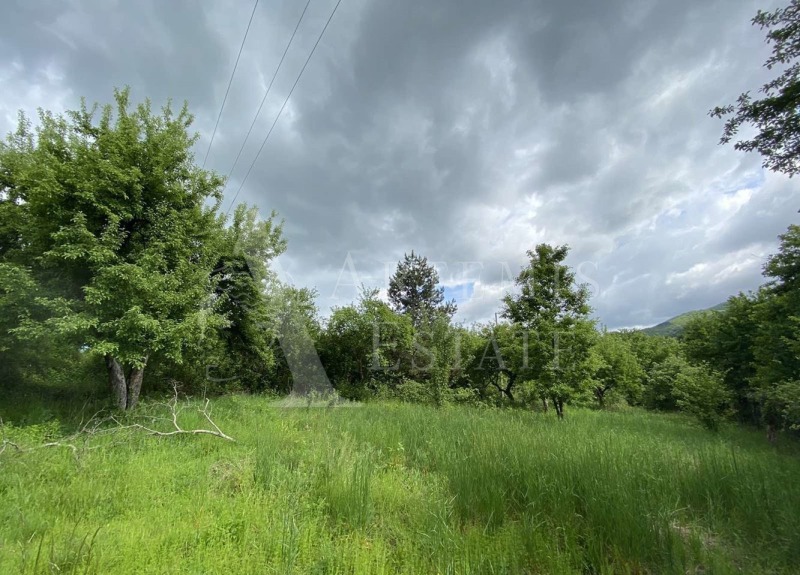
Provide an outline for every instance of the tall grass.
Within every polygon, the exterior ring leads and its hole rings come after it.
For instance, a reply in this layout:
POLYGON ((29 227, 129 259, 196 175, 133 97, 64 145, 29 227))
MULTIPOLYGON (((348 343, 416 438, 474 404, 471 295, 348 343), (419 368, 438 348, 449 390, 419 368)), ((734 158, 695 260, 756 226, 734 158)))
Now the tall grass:
MULTIPOLYGON (((110 445, 75 457, 58 450, 0 457, 0 573, 52 573, 593 573, 792 573, 800 562, 800 462, 795 449, 775 451, 749 432, 733 428, 711 435, 683 418, 644 413, 570 412, 563 423, 547 415, 519 412, 379 404, 350 408, 277 408, 273 402, 254 397, 229 397, 214 403, 215 420, 239 441, 234 445, 207 437, 158 438, 133 436, 123 445, 110 445)), ((30 441, 47 426, 10 428, 30 441)))

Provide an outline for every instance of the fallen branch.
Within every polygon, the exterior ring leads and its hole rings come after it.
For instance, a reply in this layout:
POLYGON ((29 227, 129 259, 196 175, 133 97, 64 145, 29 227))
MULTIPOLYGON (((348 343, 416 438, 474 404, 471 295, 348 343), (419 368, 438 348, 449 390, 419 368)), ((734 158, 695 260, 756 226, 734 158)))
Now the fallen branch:
POLYGON ((205 418, 213 429, 183 429, 178 422, 178 416, 185 406, 178 406, 178 393, 177 386, 173 384, 174 394, 171 400, 165 404, 170 411, 171 415, 171 419, 174 429, 167 431, 157 430, 139 423, 135 423, 127 425, 122 425, 119 421, 112 417, 112 420, 119 424, 118 429, 138 429, 155 436, 165 437, 184 434, 193 435, 201 434, 210 435, 232 442, 237 442, 234 438, 224 433, 214 421, 211 417, 210 400, 206 399, 203 408, 198 408, 198 412, 205 418))
MULTIPOLYGON (((109 446, 108 442, 98 445, 89 446, 88 443, 91 438, 102 435, 113 434, 126 430, 140 430, 150 435, 164 437, 179 435, 209 435, 233 442, 237 442, 234 438, 224 433, 212 418, 210 400, 206 399, 204 405, 197 410, 211 426, 207 429, 185 429, 178 423, 178 417, 187 405, 179 405, 179 401, 177 385, 173 385, 174 394, 170 401, 161 405, 166 406, 170 413, 170 417, 151 417, 149 421, 154 422, 160 421, 171 422, 173 429, 166 431, 161 430, 139 423, 123 424, 113 415, 106 417, 99 417, 102 412, 98 412, 82 425, 79 431, 58 441, 53 441, 29 447, 20 444, 7 438, 3 422, 0 418, 0 456, 9 448, 19 453, 27 453, 47 448, 65 448, 71 450, 77 460, 79 453, 109 446), (114 423, 114 427, 103 427, 110 422, 114 423)), ((111 445, 120 444, 122 440, 109 444, 111 445)))
POLYGON ((98 433, 99 428, 104 421, 97 416, 102 412, 97 412, 94 416, 87 421, 86 424, 82 425, 79 431, 59 441, 53 441, 29 447, 24 447, 13 441, 7 439, 5 426, 1 418, 0 421, 0 455, 8 448, 12 448, 18 453, 25 453, 47 448, 60 447, 70 449, 77 459, 79 450, 89 450, 98 448, 101 446, 94 446, 90 447, 86 445, 90 437, 98 433), (83 439, 83 446, 78 446, 73 442, 78 439, 83 439))

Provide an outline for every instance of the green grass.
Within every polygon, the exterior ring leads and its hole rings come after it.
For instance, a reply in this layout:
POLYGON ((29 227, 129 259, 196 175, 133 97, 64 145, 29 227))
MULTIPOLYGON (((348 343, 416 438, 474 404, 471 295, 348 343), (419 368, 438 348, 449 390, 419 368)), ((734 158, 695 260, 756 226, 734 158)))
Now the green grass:
MULTIPOLYGON (((113 436, 94 440, 100 448, 75 456, 63 448, 0 456, 0 573, 516 573, 791 573, 800 562, 800 460, 793 445, 770 449, 761 436, 733 427, 711 435, 682 417, 637 412, 568 411, 565 422, 537 413, 383 404, 326 408, 280 408, 266 398, 234 396, 214 402, 214 418, 238 443, 203 436, 160 438, 126 434, 124 443, 112 445, 113 436)), ((30 445, 64 431, 55 424, 11 426, 6 433, 30 445)), ((199 416, 185 412, 185 425, 203 425, 199 416)))

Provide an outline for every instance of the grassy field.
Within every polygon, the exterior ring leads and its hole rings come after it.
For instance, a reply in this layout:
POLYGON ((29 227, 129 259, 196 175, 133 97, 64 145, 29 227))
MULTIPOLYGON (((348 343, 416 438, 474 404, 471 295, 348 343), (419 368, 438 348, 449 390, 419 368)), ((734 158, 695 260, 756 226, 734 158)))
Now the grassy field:
MULTIPOLYGON (((91 445, 100 447, 75 456, 69 449, 51 448, 20 454, 8 450, 0 456, 0 573, 355 573, 790 573, 800 563, 800 460, 792 445, 771 449, 760 435, 734 428, 710 435, 684 418, 636 412, 569 411, 563 423, 548 414, 384 404, 326 408, 282 408, 265 398, 234 396, 215 401, 214 418, 237 443, 201 436, 160 438, 134 433, 95 438, 91 445)), ((30 445, 52 439, 67 431, 57 423, 33 424, 20 417, 5 428, 7 436, 30 445)), ((203 425, 199 416, 187 410, 185 425, 203 425)))

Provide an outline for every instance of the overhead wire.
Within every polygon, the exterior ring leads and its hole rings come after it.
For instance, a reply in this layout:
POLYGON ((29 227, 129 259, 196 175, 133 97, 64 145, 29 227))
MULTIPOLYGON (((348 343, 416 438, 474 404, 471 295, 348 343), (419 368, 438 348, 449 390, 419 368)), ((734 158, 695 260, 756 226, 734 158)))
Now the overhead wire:
POLYGON ((202 167, 205 168, 206 163, 209 156, 224 108, 241 55, 259 2, 259 0, 255 0, 254 4, 235 62, 226 90, 218 115, 206 153, 204 158, 202 167))
POLYGON ((274 72, 267 88, 241 146, 236 156, 233 164, 226 178, 226 182, 229 181, 231 176, 237 165, 259 116, 287 54, 291 46, 308 8, 312 0, 308 0, 299 18, 292 34, 284 50, 280 60, 274 72))
POLYGON ((299 82, 306 68, 322 39, 342 0, 338 0, 320 34, 310 52, 294 83, 275 118, 260 147, 249 167, 234 196, 226 213, 228 215, 245 184, 255 164, 269 139, 288 102, 299 82))

